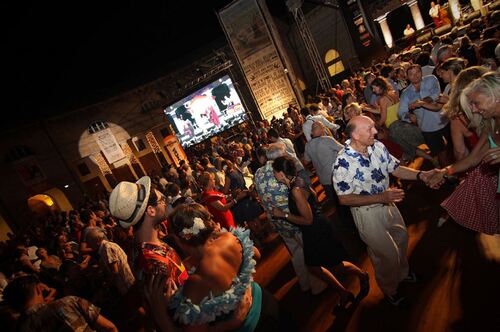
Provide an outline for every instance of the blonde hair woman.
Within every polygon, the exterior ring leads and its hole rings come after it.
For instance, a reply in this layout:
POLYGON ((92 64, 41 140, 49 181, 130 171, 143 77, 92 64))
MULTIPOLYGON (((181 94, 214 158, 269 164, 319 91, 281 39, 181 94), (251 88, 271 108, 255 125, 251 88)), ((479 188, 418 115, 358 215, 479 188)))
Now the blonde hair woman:
POLYGON ((499 202, 496 198, 496 194, 500 191, 498 187, 498 177, 500 158, 500 116, 500 74, 495 72, 488 72, 472 82, 461 92, 460 99, 461 106, 469 119, 473 119, 473 114, 478 114, 482 118, 479 123, 481 135, 477 144, 467 157, 441 170, 432 182, 436 183, 442 180, 445 175, 449 175, 470 170, 463 182, 441 205, 458 224, 474 231, 489 234, 499 233, 499 202))
POLYGON ((361 115, 362 113, 362 109, 360 105, 356 102, 353 102, 349 104, 344 108, 344 119, 346 123, 352 118, 352 117, 361 115))
MULTIPOLYGON (((475 117, 470 113, 470 117, 465 114, 463 109, 460 104, 460 94, 467 85, 475 79, 479 78, 488 71, 483 67, 475 66, 463 70, 454 77, 448 101, 443 107, 445 115, 450 119, 451 125, 451 134, 453 145, 455 159, 458 161, 466 157, 478 142, 478 135, 469 129, 471 126, 471 119, 475 117)), ((477 118, 476 120, 476 128, 477 126, 477 118)), ((445 74, 441 77, 445 76, 448 74, 445 74)))

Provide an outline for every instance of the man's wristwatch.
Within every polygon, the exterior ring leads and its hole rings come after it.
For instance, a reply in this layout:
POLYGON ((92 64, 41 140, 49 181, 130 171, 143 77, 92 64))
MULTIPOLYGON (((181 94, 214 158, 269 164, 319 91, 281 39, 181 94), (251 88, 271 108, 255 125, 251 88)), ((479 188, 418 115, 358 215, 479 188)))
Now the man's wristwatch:
POLYGON ((420 181, 422 181, 421 176, 422 171, 419 171, 416 176, 416 179, 420 181))

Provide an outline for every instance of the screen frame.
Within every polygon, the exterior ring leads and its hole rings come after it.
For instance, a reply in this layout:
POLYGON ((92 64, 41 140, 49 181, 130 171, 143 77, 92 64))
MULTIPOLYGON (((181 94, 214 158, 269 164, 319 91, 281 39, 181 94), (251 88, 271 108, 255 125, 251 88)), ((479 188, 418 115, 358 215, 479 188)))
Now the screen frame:
POLYGON ((203 143, 218 135, 246 122, 252 118, 247 107, 241 92, 237 88, 237 82, 231 72, 223 72, 203 80, 194 85, 184 93, 183 93, 181 98, 176 98, 174 102, 170 102, 162 106, 162 111, 166 121, 172 128, 171 132, 177 139, 181 145, 185 150, 203 143), (234 90, 241 103, 240 104, 244 111, 242 114, 242 120, 225 129, 222 130, 197 142, 184 145, 178 134, 174 129, 174 124, 176 127, 176 124, 169 120, 169 112, 166 111, 174 105, 179 103, 186 98, 193 94, 218 81, 226 76, 230 79, 234 90))

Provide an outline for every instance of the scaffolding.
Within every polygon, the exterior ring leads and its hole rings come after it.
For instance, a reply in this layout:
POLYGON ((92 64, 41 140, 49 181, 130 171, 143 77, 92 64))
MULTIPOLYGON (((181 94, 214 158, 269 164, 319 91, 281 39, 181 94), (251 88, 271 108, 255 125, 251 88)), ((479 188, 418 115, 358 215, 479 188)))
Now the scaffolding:
POLYGON ((292 14, 296 22, 298 29, 300 35, 310 59, 317 77, 319 86, 326 92, 330 90, 331 86, 330 79, 322 61, 322 57, 320 56, 304 15, 301 8, 302 4, 302 0, 287 0, 286 4, 289 10, 292 14))

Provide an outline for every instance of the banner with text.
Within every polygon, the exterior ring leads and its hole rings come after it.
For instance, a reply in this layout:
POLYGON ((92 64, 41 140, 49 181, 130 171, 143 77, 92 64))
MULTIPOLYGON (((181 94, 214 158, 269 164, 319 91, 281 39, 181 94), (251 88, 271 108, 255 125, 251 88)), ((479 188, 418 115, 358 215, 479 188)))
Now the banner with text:
POLYGON ((95 133, 93 135, 96 141, 109 164, 112 164, 124 158, 125 158, 125 154, 117 142, 115 137, 110 128, 106 128, 95 133))
POLYGON ((287 72, 280 57, 261 9, 265 6, 265 2, 257 2, 257 0, 236 0, 218 12, 221 24, 241 66, 263 118, 270 120, 273 116, 280 118, 287 108, 289 104, 298 105, 297 99, 287 76, 287 72))
POLYGON ((180 165, 180 161, 185 160, 189 165, 189 161, 183 149, 176 136, 174 135, 170 135, 166 137, 163 139, 167 151, 170 157, 176 166, 179 167, 180 165))

